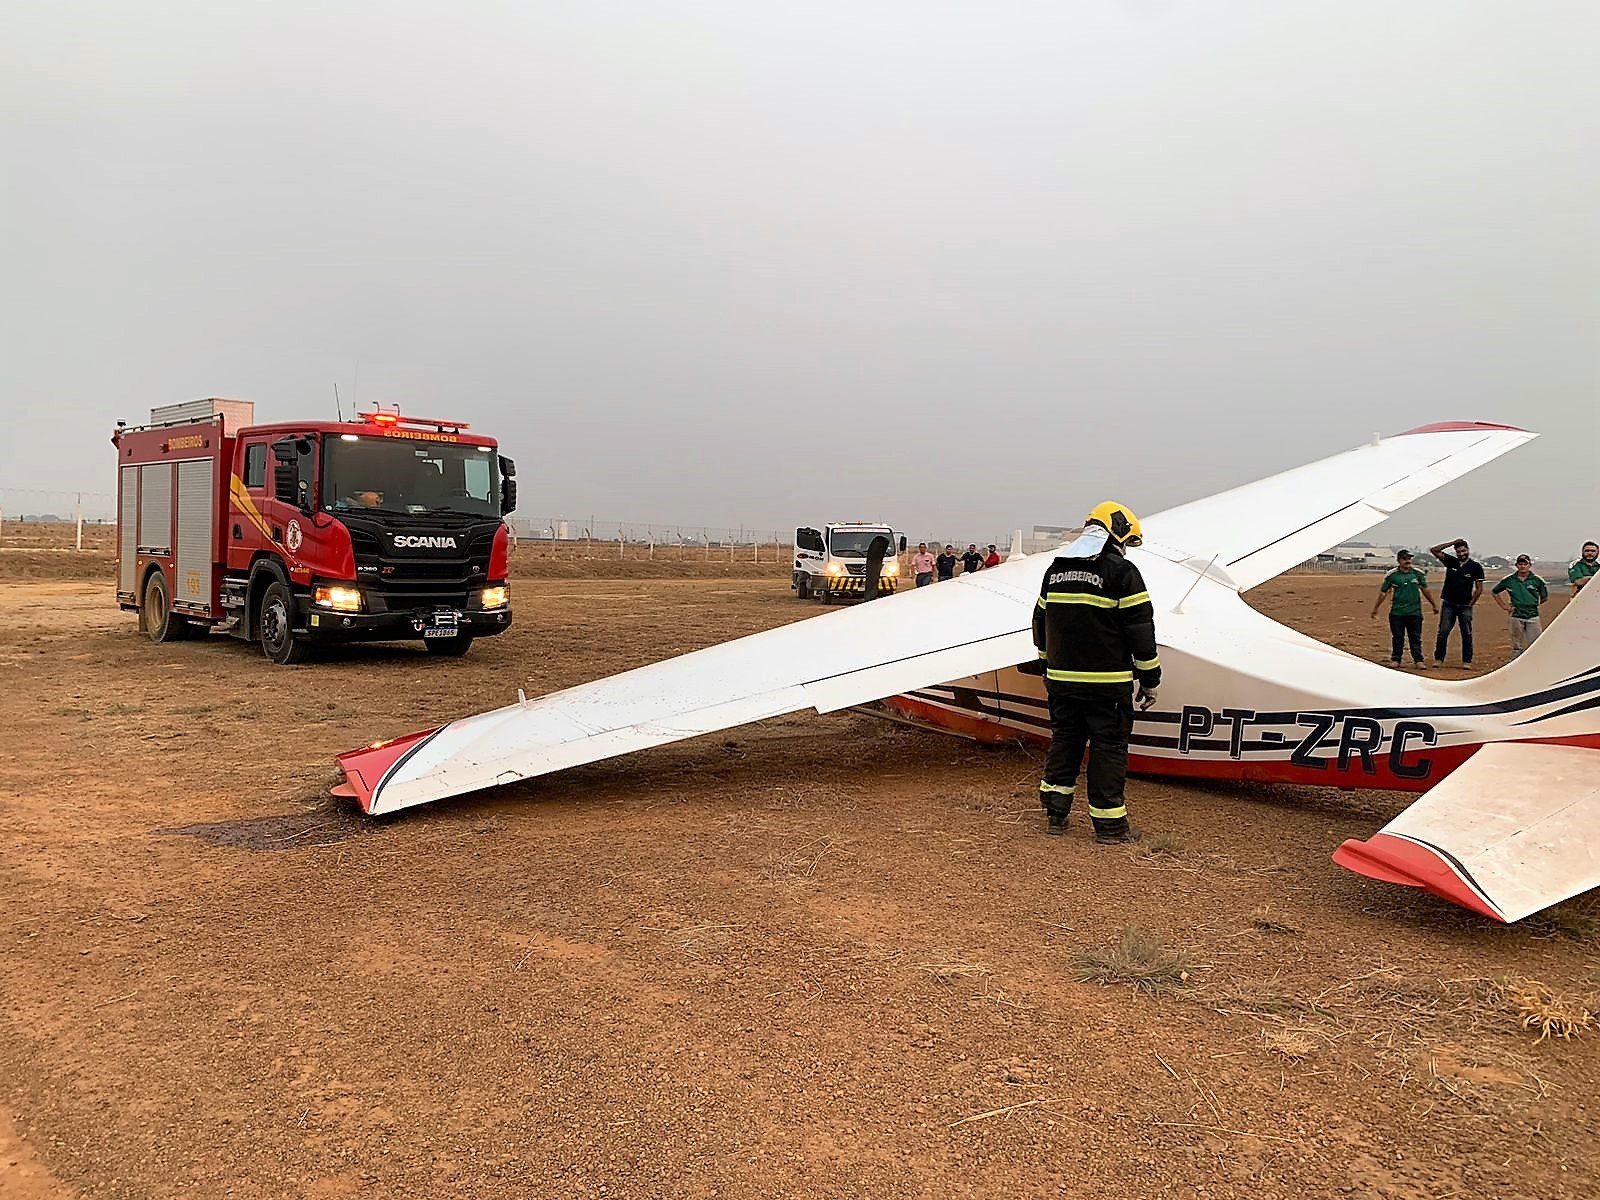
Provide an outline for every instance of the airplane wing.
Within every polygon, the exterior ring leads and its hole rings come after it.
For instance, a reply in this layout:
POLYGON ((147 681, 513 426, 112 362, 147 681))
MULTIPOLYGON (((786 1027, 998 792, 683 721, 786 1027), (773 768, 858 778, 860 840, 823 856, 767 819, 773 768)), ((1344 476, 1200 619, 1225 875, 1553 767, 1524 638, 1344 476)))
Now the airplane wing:
POLYGON ((1145 550, 1183 564, 1212 575, 1245 591, 1383 521, 1397 509, 1532 439, 1536 434, 1510 426, 1472 422, 1449 422, 1420 427, 1338 455, 1162 512, 1144 520, 1145 550))
POLYGON ((809 708, 829 712, 952 679, 1011 666, 1035 657, 1030 625, 1039 587, 1038 565, 1022 559, 975 574, 843 609, 527 701, 339 756, 347 781, 339 793, 354 796, 368 813, 378 814, 809 708))
MULTIPOLYGON (((368 813, 384 813, 808 708, 828 712, 1034 659, 1030 629, 1044 556, 1021 557, 984 571, 799 622, 338 756, 346 781, 334 791, 355 798, 368 813)), ((1419 430, 1152 517, 1145 522, 1146 546, 1134 555, 1156 554, 1243 588, 1269 577, 1534 435, 1505 426, 1449 425, 1419 430)), ((1159 606, 1179 598, 1160 594, 1176 573, 1147 571, 1147 583, 1159 606)))
POLYGON ((1600 885, 1600 841, 1592 835, 1600 814, 1600 750, 1579 746, 1513 742, 1487 745, 1368 841, 1347 840, 1332 856, 1337 864, 1377 880, 1419 888, 1499 921, 1512 922, 1600 885))

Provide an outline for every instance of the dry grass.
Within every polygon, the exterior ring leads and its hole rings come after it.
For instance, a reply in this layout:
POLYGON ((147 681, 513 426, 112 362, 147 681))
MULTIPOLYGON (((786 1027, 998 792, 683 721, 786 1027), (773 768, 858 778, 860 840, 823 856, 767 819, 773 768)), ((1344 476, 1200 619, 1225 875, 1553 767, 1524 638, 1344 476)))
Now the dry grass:
POLYGON ((1288 935, 1298 935, 1303 932, 1299 927, 1271 915, 1270 909, 1265 906, 1255 909, 1250 918, 1250 927, 1258 932, 1288 935))
POLYGON ((1496 983, 1491 990, 1491 997, 1500 1008, 1510 1014, 1522 1028, 1536 1032, 1539 1041, 1551 1038, 1569 1039, 1600 1024, 1595 1009, 1599 1006, 1593 996, 1581 998, 1557 992, 1541 981, 1519 978, 1509 978, 1496 983))
POLYGON ((1192 983, 1193 967, 1186 951, 1166 948, 1154 935, 1129 925, 1121 930, 1117 942, 1107 949, 1082 953, 1078 960, 1075 974, 1080 981, 1107 984, 1124 984, 1146 993, 1173 991, 1192 983))
POLYGON ((957 961, 918 964, 919 968, 927 973, 937 982, 948 984, 961 980, 974 979, 985 979, 992 974, 990 968, 983 964, 957 961))
POLYGON ((1263 1040, 1266 1047, 1289 1061, 1302 1061, 1312 1056, 1319 1049, 1320 1042, 1307 1030, 1294 1028, 1263 1030, 1263 1040))
POLYGON ((1139 852, 1142 857, 1151 859, 1158 858, 1177 858, 1186 854, 1186 846, 1182 839, 1172 833, 1156 832, 1147 835, 1141 843, 1139 852))

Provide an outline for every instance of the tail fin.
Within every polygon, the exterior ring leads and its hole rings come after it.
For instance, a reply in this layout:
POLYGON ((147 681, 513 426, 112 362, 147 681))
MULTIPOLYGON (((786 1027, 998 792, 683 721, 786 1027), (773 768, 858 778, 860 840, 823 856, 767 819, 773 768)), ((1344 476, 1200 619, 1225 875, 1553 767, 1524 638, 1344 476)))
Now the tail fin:
POLYGON ((1505 666, 1480 678, 1477 683, 1491 686, 1494 693, 1501 696, 1523 695, 1589 674, 1600 673, 1600 585, 1583 588, 1549 623, 1535 642, 1517 658, 1505 666))
POLYGON ((1528 649, 1504 667, 1471 681, 1461 689, 1509 724, 1515 740, 1550 742, 1600 748, 1600 585, 1585 588, 1572 599, 1528 649))

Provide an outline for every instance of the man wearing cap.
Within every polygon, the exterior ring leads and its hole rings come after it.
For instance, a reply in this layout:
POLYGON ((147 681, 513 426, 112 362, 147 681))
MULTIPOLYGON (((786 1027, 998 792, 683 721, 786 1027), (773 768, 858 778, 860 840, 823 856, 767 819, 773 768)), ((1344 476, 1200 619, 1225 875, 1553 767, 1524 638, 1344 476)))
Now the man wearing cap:
POLYGON ((1512 659, 1516 658, 1537 639, 1541 631, 1539 606, 1550 597, 1543 579, 1531 572, 1531 558, 1526 554, 1517 556, 1514 574, 1507 576, 1495 586, 1492 593, 1497 604, 1508 614, 1512 649, 1512 659), (1508 594, 1509 600, 1502 597, 1508 594))
POLYGON ((1568 572, 1572 596, 1577 596, 1600 569, 1600 545, 1593 541, 1583 543, 1580 558, 1570 564, 1568 572))
POLYGON ((1396 567, 1383 579, 1370 616, 1375 618, 1381 606, 1384 594, 1391 594, 1389 622, 1392 642, 1390 661, 1395 666, 1401 665, 1403 648, 1408 640, 1414 664, 1419 668, 1426 668, 1422 647, 1422 600, 1438 614, 1438 608, 1428 587, 1425 574, 1413 567, 1413 557, 1411 551, 1402 549, 1396 554, 1396 567))
POLYGON ((1471 557, 1469 543, 1463 538, 1456 538, 1453 543, 1441 543, 1430 548, 1430 553, 1443 564, 1446 573, 1440 596, 1440 618, 1434 652, 1435 663, 1444 664, 1451 628, 1460 625, 1462 665, 1470 665, 1473 658, 1473 642, 1472 623, 1474 607, 1481 596, 1485 575, 1482 566, 1471 557), (1448 546, 1454 551, 1449 554, 1444 553, 1448 546))

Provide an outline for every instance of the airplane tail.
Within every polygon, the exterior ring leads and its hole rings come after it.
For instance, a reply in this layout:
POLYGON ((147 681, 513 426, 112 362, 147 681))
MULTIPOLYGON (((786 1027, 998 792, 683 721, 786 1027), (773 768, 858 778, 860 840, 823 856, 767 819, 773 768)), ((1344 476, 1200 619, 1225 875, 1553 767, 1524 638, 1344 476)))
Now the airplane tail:
POLYGON ((1490 703, 1514 702, 1521 708, 1537 697, 1541 702, 1533 706, 1542 714, 1530 724, 1530 736, 1543 740, 1557 727, 1537 728, 1556 720, 1562 733, 1600 734, 1600 586, 1585 588, 1565 606, 1526 650, 1509 664, 1474 681, 1476 690, 1490 703))
POLYGON ((1600 739, 1600 588, 1582 590, 1521 657, 1472 683, 1485 708, 1511 724, 1513 736, 1488 744, 1369 840, 1348 840, 1334 853, 1334 861, 1352 871, 1386 882, 1420 888, 1499 921, 1511 922, 1600 885, 1600 739))

